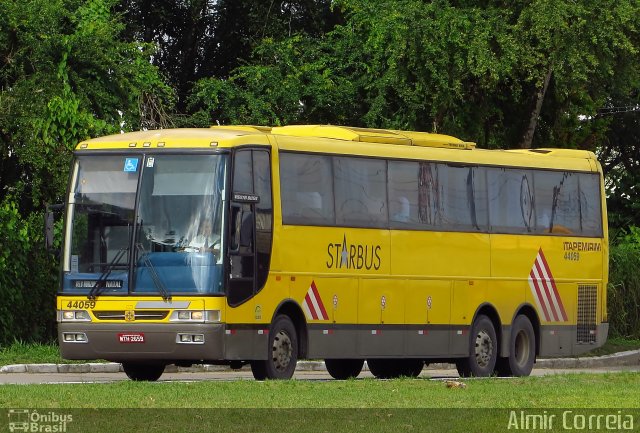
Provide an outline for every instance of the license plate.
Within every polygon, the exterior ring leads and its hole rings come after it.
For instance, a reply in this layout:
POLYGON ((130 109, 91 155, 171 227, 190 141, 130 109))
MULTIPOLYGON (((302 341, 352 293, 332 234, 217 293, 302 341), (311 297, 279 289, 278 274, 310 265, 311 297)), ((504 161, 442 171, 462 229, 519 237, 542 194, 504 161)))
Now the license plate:
POLYGON ((120 343, 144 343, 145 341, 144 337, 144 333, 119 333, 118 335, 118 339, 120 343))

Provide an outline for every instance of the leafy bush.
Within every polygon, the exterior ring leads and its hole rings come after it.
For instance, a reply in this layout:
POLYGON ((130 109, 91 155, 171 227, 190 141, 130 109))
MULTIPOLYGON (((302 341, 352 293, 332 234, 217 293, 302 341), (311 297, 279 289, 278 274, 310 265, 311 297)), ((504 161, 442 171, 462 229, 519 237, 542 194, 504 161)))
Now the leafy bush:
POLYGON ((0 236, 2 248, 0 248, 0 316, 0 345, 4 345, 18 339, 26 341, 50 341, 54 338, 55 328, 55 298, 57 274, 57 268, 51 255, 45 251, 43 239, 43 213, 33 213, 26 219, 21 217, 14 199, 8 198, 0 203, 0 236))
POLYGON ((610 336, 615 337, 640 338, 640 228, 631 227, 627 235, 623 236, 610 247, 610 273, 608 291, 608 315, 610 323, 610 336))

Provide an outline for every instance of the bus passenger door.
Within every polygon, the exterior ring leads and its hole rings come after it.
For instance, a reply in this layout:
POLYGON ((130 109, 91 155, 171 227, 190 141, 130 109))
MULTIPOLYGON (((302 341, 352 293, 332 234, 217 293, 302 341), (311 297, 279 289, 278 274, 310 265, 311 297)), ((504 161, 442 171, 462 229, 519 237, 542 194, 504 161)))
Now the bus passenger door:
POLYGON ((229 240, 229 282, 228 301, 229 305, 233 307, 241 304, 253 296, 255 283, 254 266, 255 259, 254 248, 254 232, 255 222, 253 205, 246 203, 233 203, 231 206, 231 234, 229 240))
POLYGON ((228 249, 228 270, 226 322, 229 331, 225 350, 228 359, 253 359, 265 355, 266 339, 268 334, 264 332, 265 325, 261 325, 268 313, 263 306, 256 305, 255 295, 265 286, 269 271, 272 237, 272 196, 269 152, 265 149, 240 149, 234 154, 233 187, 230 195, 228 249))

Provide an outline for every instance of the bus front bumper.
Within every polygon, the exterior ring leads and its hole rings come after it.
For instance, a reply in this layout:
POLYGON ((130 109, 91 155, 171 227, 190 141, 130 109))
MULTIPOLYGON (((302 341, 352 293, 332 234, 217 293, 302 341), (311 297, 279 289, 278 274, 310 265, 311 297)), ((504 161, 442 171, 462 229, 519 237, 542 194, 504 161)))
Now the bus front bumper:
POLYGON ((169 324, 165 323, 147 324, 132 323, 128 324, 117 324, 58 323, 58 335, 61 355, 64 359, 83 360, 103 359, 117 362, 143 360, 156 360, 168 363, 175 361, 214 361, 224 359, 225 349, 225 324, 169 324))

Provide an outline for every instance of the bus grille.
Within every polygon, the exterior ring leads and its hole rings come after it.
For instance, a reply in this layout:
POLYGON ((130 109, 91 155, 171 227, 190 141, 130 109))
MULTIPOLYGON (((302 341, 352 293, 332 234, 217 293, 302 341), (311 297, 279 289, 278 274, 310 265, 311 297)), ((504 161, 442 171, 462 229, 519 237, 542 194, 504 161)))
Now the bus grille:
POLYGON ((597 292, 597 286, 593 285, 578 285, 578 292, 577 325, 577 343, 595 343, 596 339, 596 332, 597 292))
MULTIPOLYGON (((162 320, 166 318, 168 314, 168 311, 154 310, 134 310, 134 321, 141 321, 162 320)), ((98 320, 105 320, 126 321, 126 311, 95 311, 94 309, 93 313, 98 320)))

